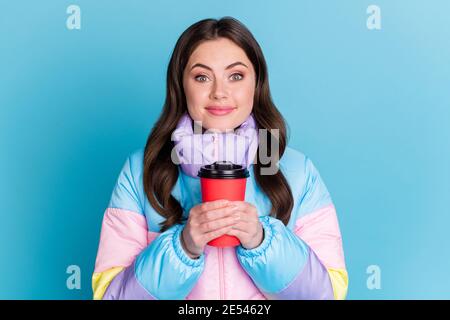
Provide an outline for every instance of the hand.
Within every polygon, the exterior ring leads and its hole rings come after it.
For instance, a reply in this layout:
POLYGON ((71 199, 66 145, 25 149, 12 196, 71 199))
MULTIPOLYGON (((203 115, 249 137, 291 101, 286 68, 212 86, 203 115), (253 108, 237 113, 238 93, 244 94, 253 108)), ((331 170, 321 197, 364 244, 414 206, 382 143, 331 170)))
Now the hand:
POLYGON ((249 203, 242 201, 232 201, 232 204, 237 207, 237 212, 240 218, 238 222, 232 228, 227 234, 235 236, 240 240, 242 246, 246 249, 252 249, 258 247, 262 242, 264 238, 264 234, 262 225, 259 219, 258 213, 256 207, 249 203))
POLYGON ((195 206, 190 210, 188 220, 181 234, 181 242, 187 254, 192 258, 197 258, 202 254, 207 243, 212 240, 225 234, 229 233, 233 225, 237 223, 239 214, 236 213, 236 208, 230 206, 231 201, 225 200, 217 200, 215 201, 205 202, 195 206))

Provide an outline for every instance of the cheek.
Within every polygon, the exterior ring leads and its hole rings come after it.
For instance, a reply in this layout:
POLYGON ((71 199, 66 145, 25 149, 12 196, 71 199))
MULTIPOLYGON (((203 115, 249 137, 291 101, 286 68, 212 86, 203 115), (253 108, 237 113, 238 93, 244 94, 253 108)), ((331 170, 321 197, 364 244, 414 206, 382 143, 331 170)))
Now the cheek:
POLYGON ((235 90, 233 96, 236 103, 242 108, 251 108, 253 105, 254 94, 255 90, 254 85, 253 83, 245 83, 247 84, 241 86, 235 90))
POLYGON ((202 87, 191 83, 187 83, 185 86, 185 92, 186 98, 188 105, 192 108, 202 107, 204 103, 205 99, 208 99, 208 91, 205 85, 202 87))

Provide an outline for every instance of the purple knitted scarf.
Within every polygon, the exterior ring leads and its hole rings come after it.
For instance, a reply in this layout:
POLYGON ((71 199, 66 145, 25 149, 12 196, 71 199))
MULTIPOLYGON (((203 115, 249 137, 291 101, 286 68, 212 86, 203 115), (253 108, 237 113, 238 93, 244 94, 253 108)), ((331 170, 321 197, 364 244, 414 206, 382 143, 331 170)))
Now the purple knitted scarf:
POLYGON ((196 177, 201 166, 214 163, 216 161, 229 161, 235 164, 242 165, 247 168, 251 165, 255 158, 258 147, 258 129, 252 113, 249 116, 234 132, 232 130, 224 132, 216 132, 206 131, 203 134, 199 125, 199 133, 194 133, 193 126, 193 120, 187 112, 180 118, 175 130, 173 131, 172 136, 175 146, 175 150, 178 156, 182 171, 192 177, 196 177))

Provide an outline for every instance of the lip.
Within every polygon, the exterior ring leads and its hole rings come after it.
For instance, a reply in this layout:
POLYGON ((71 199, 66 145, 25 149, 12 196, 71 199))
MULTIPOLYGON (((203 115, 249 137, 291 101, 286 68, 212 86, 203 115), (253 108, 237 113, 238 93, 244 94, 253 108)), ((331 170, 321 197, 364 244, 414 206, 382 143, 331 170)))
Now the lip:
POLYGON ((205 108, 210 114, 218 116, 222 116, 226 115, 230 113, 234 110, 236 109, 236 107, 226 106, 209 106, 205 108))

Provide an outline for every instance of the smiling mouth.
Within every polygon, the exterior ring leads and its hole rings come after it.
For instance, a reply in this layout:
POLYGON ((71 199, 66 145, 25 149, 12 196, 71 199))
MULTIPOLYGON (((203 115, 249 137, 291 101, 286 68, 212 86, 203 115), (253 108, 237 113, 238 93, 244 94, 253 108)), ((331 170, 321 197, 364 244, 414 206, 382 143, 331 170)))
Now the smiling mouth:
POLYGON ((210 114, 215 115, 221 116, 222 115, 226 115, 230 113, 236 109, 236 107, 222 107, 210 106, 205 108, 210 114))

